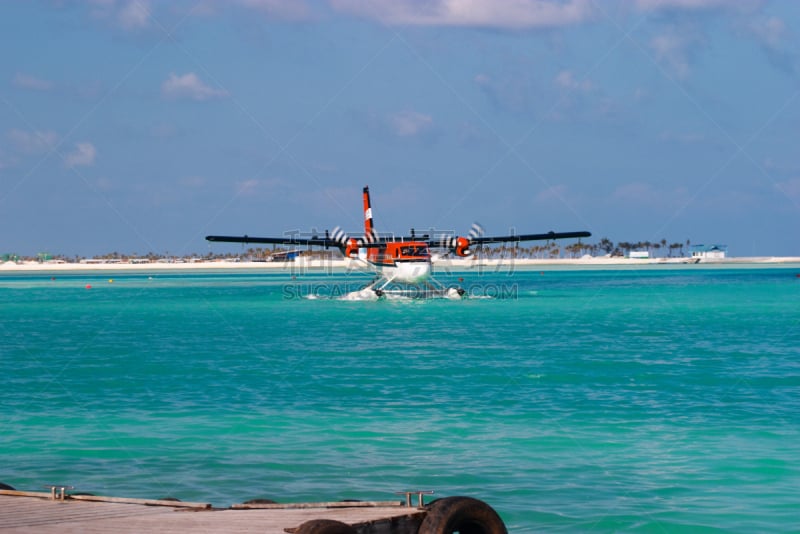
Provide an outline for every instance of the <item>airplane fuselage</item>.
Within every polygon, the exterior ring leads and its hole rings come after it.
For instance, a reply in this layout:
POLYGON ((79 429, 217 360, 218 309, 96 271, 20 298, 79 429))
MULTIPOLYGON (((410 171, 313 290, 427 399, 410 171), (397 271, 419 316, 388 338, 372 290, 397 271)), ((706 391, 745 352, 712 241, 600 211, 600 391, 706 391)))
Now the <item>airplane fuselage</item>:
POLYGON ((431 257, 428 245, 424 242, 404 241, 406 242, 387 242, 385 248, 369 248, 366 252, 366 260, 384 277, 400 283, 416 284, 428 280, 431 275, 431 257))

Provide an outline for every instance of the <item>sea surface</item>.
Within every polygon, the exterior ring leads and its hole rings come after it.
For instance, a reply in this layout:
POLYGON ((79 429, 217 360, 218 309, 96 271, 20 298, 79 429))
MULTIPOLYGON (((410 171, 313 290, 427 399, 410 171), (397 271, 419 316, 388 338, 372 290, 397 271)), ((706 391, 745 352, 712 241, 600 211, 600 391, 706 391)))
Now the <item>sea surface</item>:
POLYGON ((644 268, 636 270, 589 270, 441 273, 448 285, 460 279, 472 296, 464 301, 420 300, 345 301, 337 297, 369 281, 362 275, 295 272, 0 274, 0 482, 39 492, 44 484, 70 484, 78 491, 104 495, 209 502, 223 507, 257 497, 281 501, 394 500, 396 490, 435 490, 435 496, 468 495, 485 500, 501 514, 511 532, 800 532, 800 265, 777 268, 644 268))

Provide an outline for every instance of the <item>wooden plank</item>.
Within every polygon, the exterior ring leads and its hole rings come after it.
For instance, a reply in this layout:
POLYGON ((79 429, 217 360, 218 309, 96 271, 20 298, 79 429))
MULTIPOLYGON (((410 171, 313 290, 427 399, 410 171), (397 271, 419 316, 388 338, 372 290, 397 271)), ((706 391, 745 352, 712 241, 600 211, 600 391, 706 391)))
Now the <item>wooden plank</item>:
POLYGON ((49 492, 36 492, 13 490, 6 490, 0 489, 0 495, 15 496, 36 497, 41 498, 52 499, 52 494, 49 492))
POLYGON ((213 507, 210 503, 187 502, 168 500, 141 499, 137 498, 123 498, 103 496, 83 495, 68 495, 67 500, 74 500, 128 504, 134 504, 152 506, 165 506, 179 508, 199 508, 204 509, 213 507))
POLYGON ((380 507, 402 507, 403 503, 396 501, 336 501, 334 502, 300 503, 249 503, 235 504, 231 505, 230 509, 299 509, 322 508, 357 508, 380 507))
MULTIPOLYGON (((164 506, 182 508, 210 508, 213 506, 209 503, 189 502, 165 500, 130 498, 122 498, 105 496, 83 495, 71 495, 67 494, 63 500, 75 500, 118 503, 123 504, 135 504, 153 506, 164 506)), ((0 490, 0 495, 43 498, 53 500, 52 493, 48 492, 35 492, 12 490, 0 490)))

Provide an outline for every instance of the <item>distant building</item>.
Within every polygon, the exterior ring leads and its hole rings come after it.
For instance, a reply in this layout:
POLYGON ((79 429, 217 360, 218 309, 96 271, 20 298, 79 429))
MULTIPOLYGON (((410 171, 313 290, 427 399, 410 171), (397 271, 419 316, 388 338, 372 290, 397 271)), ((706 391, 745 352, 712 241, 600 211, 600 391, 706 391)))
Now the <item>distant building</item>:
POLYGON ((632 259, 649 259, 650 255, 649 256, 649 251, 645 250, 631 250, 629 253, 628 257, 632 259))
POLYGON ((693 245, 690 250, 692 258, 707 259, 725 259, 727 252, 727 246, 715 244, 709 245, 701 245, 693 245))
POLYGON ((273 262, 284 261, 292 261, 296 260, 299 256, 301 251, 297 250, 293 250, 291 251, 279 252, 275 252, 270 256, 269 261, 275 261, 273 262))

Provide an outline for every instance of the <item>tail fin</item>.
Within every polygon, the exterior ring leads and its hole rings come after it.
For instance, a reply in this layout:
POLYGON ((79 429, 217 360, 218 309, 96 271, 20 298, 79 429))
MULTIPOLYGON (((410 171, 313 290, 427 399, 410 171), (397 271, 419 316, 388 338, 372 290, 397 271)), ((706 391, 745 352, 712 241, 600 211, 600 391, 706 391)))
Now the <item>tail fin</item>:
POLYGON ((377 236, 374 229, 373 223, 372 210, 370 200, 369 188, 366 185, 363 189, 363 195, 365 227, 365 231, 364 238, 367 243, 372 243, 377 241, 377 236))

